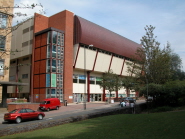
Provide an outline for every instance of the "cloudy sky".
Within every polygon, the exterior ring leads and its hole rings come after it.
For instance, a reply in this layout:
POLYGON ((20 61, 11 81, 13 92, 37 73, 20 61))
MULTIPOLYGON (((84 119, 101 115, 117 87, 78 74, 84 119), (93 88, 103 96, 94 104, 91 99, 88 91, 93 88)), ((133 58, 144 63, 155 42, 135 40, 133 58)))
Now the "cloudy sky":
MULTIPOLYGON (((157 40, 161 43, 161 47, 164 47, 168 41, 171 45, 171 47, 175 53, 176 53, 181 57, 183 64, 183 69, 185 72, 185 10, 185 0, 15 0, 15 4, 21 5, 19 3, 25 4, 40 3, 43 5, 46 16, 50 16, 66 9, 81 17, 86 19, 108 29, 140 44, 141 37, 146 34, 144 28, 147 25, 151 25, 156 27, 154 33, 156 37, 157 35, 157 40)), ((40 8, 39 7, 33 10, 27 9, 23 10, 30 16, 35 12, 39 12, 40 8)))

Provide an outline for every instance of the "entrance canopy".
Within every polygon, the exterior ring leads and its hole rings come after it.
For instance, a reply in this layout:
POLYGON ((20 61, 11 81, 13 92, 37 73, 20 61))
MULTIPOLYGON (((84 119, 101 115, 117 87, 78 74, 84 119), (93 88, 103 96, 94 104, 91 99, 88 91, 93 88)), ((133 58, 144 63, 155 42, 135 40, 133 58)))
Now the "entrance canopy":
POLYGON ((2 86, 2 104, 1 102, 2 107, 7 107, 6 98, 7 100, 7 87, 10 86, 25 86, 29 84, 27 83, 22 83, 16 82, 12 82, 0 81, 0 86, 2 86))
POLYGON ((28 84, 29 83, 24 83, 16 82, 12 82, 0 81, 0 86, 27 86, 28 84))

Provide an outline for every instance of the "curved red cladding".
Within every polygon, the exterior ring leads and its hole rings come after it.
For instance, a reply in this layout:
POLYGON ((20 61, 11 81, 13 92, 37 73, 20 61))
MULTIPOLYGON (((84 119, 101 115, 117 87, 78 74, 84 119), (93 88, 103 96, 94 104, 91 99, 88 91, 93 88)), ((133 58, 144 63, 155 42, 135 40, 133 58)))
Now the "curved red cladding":
POLYGON ((142 48, 140 47, 142 46, 132 41, 113 32, 100 26, 82 18, 78 16, 75 16, 75 43, 81 43, 89 45, 92 44, 97 48, 103 49, 104 50, 130 58, 132 54, 133 56, 138 47, 142 48))

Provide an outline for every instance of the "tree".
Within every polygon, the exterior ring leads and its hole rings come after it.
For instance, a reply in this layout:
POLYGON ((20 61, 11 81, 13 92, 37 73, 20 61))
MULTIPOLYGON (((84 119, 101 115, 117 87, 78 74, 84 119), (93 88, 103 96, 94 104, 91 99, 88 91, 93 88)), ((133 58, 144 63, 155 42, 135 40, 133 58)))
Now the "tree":
POLYGON ((123 77, 122 80, 122 87, 123 85, 126 90, 127 97, 130 97, 130 90, 132 90, 136 91, 137 89, 137 84, 135 78, 127 76, 128 77, 123 77))
MULTIPOLYGON (((26 5, 22 4, 13 6, 13 7, 8 5, 4 6, 5 5, 0 5, 0 72, 1 72, 3 76, 0 75, 3 79, 7 81, 9 77, 9 74, 5 74, 4 76, 4 71, 9 69, 9 63, 10 57, 9 55, 22 50, 16 50, 12 51, 11 48, 11 33, 14 31, 21 25, 29 19, 31 19, 34 17, 32 16, 28 16, 28 15, 21 12, 17 12, 13 14, 12 13, 13 10, 16 9, 21 9, 19 10, 26 9, 33 9, 36 7, 41 7, 40 14, 44 13, 43 8, 44 7, 40 4, 36 4, 32 3, 34 4, 28 4, 26 5), (25 17, 21 20, 17 21, 16 25, 12 26, 12 19, 18 17, 25 17)), ((6 107, 6 95, 8 94, 2 93, 2 106, 6 107)))
POLYGON ((156 42, 156 36, 154 36, 154 31, 155 27, 151 26, 146 26, 145 31, 146 31, 146 35, 143 36, 141 40, 142 48, 138 48, 135 54, 132 58, 132 64, 131 62, 127 62, 128 67, 128 72, 135 72, 134 74, 136 75, 135 78, 139 78, 138 79, 142 84, 151 83, 159 84, 163 84, 171 79, 173 72, 172 72, 175 67, 181 65, 181 63, 179 63, 176 65, 172 62, 173 56, 175 57, 174 53, 173 55, 169 43, 163 48, 161 50, 160 46, 159 48, 160 44, 157 40, 156 42), (131 70, 134 68, 136 70, 131 70), (174 67, 171 66, 173 65, 174 67))
MULTIPOLYGON (((23 86, 19 85, 18 88, 18 89, 19 95, 23 89, 23 86)), ((21 83, 22 83, 22 81, 19 77, 18 82, 21 83)), ((20 99, 20 94, 19 97, 20 99)))
POLYGON ((122 86, 122 82, 120 77, 114 73, 112 72, 114 71, 110 70, 109 71, 104 73, 102 77, 102 81, 100 83, 100 88, 102 88, 109 91, 109 101, 108 101, 110 104, 111 97, 111 93, 114 91, 118 91, 122 86))
MULTIPOLYGON (((26 5, 22 4, 13 6, 14 7, 8 6, 4 6, 6 7, 0 6, 0 12, 4 13, 3 14, 0 18, 1 18, 0 23, 1 28, 0 31, 0 41, 1 45, 5 43, 7 39, 7 37, 11 37, 11 33, 14 31, 21 25, 28 20, 33 18, 33 16, 29 17, 26 13, 17 12, 13 14, 10 12, 14 9, 34 9, 36 7, 41 7, 40 14, 44 14, 43 7, 41 4, 36 4, 32 3, 34 4, 26 5), (12 26, 12 19, 14 19, 18 17, 26 17, 21 20, 16 22, 16 25, 12 26)), ((5 58, 2 56, 7 55, 8 55, 12 54, 16 52, 20 52, 22 50, 16 50, 12 51, 10 47, 6 48, 1 48, 0 46, 0 59, 1 59, 5 58)), ((7 65, 6 67, 5 65, 4 69, 8 69, 7 65)))

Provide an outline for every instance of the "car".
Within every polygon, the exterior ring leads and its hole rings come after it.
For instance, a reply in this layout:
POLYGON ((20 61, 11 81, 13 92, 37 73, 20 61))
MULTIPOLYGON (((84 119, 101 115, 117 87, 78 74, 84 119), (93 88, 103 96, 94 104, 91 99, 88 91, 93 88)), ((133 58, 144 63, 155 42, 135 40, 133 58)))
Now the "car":
POLYGON ((10 113, 5 113, 4 116, 4 121, 9 121, 7 122, 14 121, 17 123, 19 123, 23 121, 24 120, 35 119, 42 120, 45 116, 45 114, 43 112, 35 111, 29 108, 18 108, 20 109, 15 109, 9 112, 10 113))
POLYGON ((153 101, 153 97, 152 96, 148 96, 147 98, 146 96, 146 101, 148 102, 152 102, 153 101))
POLYGON ((130 102, 134 102, 135 104, 136 100, 131 97, 127 97, 122 99, 124 100, 122 101, 128 101, 130 104, 130 102))
POLYGON ((59 109, 61 106, 60 100, 57 98, 46 98, 48 99, 44 99, 43 102, 40 103, 39 108, 39 109, 45 111, 43 110, 49 111, 53 109, 59 110, 59 109))

